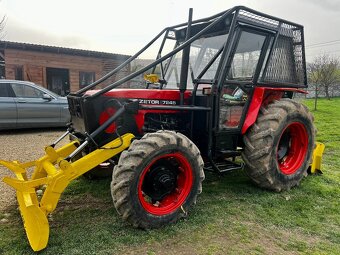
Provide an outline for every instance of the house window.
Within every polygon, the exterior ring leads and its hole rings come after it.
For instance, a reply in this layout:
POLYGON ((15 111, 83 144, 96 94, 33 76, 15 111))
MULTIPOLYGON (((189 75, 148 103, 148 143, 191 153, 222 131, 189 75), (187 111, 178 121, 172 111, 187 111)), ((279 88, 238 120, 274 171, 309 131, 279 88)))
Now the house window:
POLYGON ((95 80, 95 72, 79 72, 79 87, 82 88, 83 88, 88 85, 94 82, 95 80))
POLYGON ((24 80, 23 77, 23 66, 15 66, 15 80, 24 80))

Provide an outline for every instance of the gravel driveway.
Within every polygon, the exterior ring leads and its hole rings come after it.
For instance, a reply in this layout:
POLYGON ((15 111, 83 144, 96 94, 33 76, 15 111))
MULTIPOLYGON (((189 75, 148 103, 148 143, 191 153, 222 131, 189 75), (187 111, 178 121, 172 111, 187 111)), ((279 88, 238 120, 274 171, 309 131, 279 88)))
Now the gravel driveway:
MULTIPOLYGON (((52 143, 66 131, 66 128, 60 129, 61 128, 56 129, 54 128, 52 129, 40 129, 20 130, 4 131, 0 131, 0 159, 9 161, 16 160, 23 162, 35 160, 42 156, 44 153, 44 147, 52 143)), ((7 168, 0 166, 0 210, 3 210, 9 205, 16 203, 15 192, 11 187, 6 184, 2 182, 2 177, 7 176, 14 176, 7 168)), ((68 138, 66 138, 60 143, 63 144, 67 143, 68 138)))

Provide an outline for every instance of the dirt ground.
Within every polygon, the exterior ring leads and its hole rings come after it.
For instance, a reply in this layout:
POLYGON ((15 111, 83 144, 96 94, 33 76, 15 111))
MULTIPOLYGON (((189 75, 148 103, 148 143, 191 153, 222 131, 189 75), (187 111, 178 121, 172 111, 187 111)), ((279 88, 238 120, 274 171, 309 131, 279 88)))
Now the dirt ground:
MULTIPOLYGON (((0 160, 4 160, 11 161, 16 160, 21 162, 25 162, 35 160, 42 156, 44 153, 44 147, 52 143, 65 132, 66 129, 54 129, 36 129, 22 130, 0 131, 0 160)), ((0 210, 11 204, 16 203, 15 194, 14 190, 9 186, 2 181, 3 176, 15 176, 6 168, 0 165, 0 210)), ((66 143, 68 138, 66 138, 60 143, 66 143)))

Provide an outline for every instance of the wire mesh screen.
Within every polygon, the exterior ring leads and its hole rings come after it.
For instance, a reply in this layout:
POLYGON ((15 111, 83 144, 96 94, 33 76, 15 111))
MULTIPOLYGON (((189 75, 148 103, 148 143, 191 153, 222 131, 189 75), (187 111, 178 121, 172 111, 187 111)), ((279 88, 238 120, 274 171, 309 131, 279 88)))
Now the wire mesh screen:
POLYGON ((266 82, 289 83, 294 84, 304 85, 305 78, 305 74, 303 58, 301 31, 300 29, 296 30, 296 28, 289 28, 288 25, 285 27, 283 26, 280 32, 280 34, 276 43, 274 46, 272 54, 268 61, 268 66, 266 70, 261 79, 261 81, 266 82))
POLYGON ((257 23, 258 25, 262 25, 268 27, 274 28, 278 28, 279 24, 280 23, 276 20, 258 15, 244 10, 240 10, 238 17, 239 19, 244 21, 246 22, 257 23))
POLYGON ((280 35, 274 48, 271 56, 269 62, 266 72, 263 74, 262 81, 267 82, 277 82, 294 83, 298 83, 297 78, 295 67, 294 53, 292 41, 292 38, 280 35))
POLYGON ((272 53, 268 60, 266 67, 260 78, 260 82, 269 83, 285 83, 306 86, 305 81, 306 70, 305 69, 303 51, 303 32, 302 27, 283 22, 280 22, 274 18, 264 17, 241 9, 238 17, 241 22, 254 23, 262 27, 270 29, 279 29, 279 36, 273 48, 272 53))

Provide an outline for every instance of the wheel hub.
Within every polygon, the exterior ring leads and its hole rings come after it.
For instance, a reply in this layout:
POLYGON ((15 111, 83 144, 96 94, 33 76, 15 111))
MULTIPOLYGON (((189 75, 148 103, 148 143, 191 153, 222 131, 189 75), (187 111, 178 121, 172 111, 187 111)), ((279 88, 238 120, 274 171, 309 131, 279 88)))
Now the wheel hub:
POLYGON ((190 164, 186 157, 181 152, 176 152, 172 153, 164 154, 155 158, 147 165, 139 178, 138 196, 143 208, 149 213, 160 216, 170 214, 178 210, 188 197, 191 191, 193 183, 193 172, 190 164))
POLYGON ((174 191, 176 187, 176 178, 177 176, 176 171, 173 167, 165 166, 158 166, 150 170, 145 177, 145 180, 142 188, 144 193, 151 198, 153 203, 162 200, 166 196, 174 191))
POLYGON ((285 132, 282 136, 279 145, 277 155, 279 161, 283 160, 284 158, 288 153, 289 148, 290 144, 290 140, 291 138, 289 132, 285 132))

